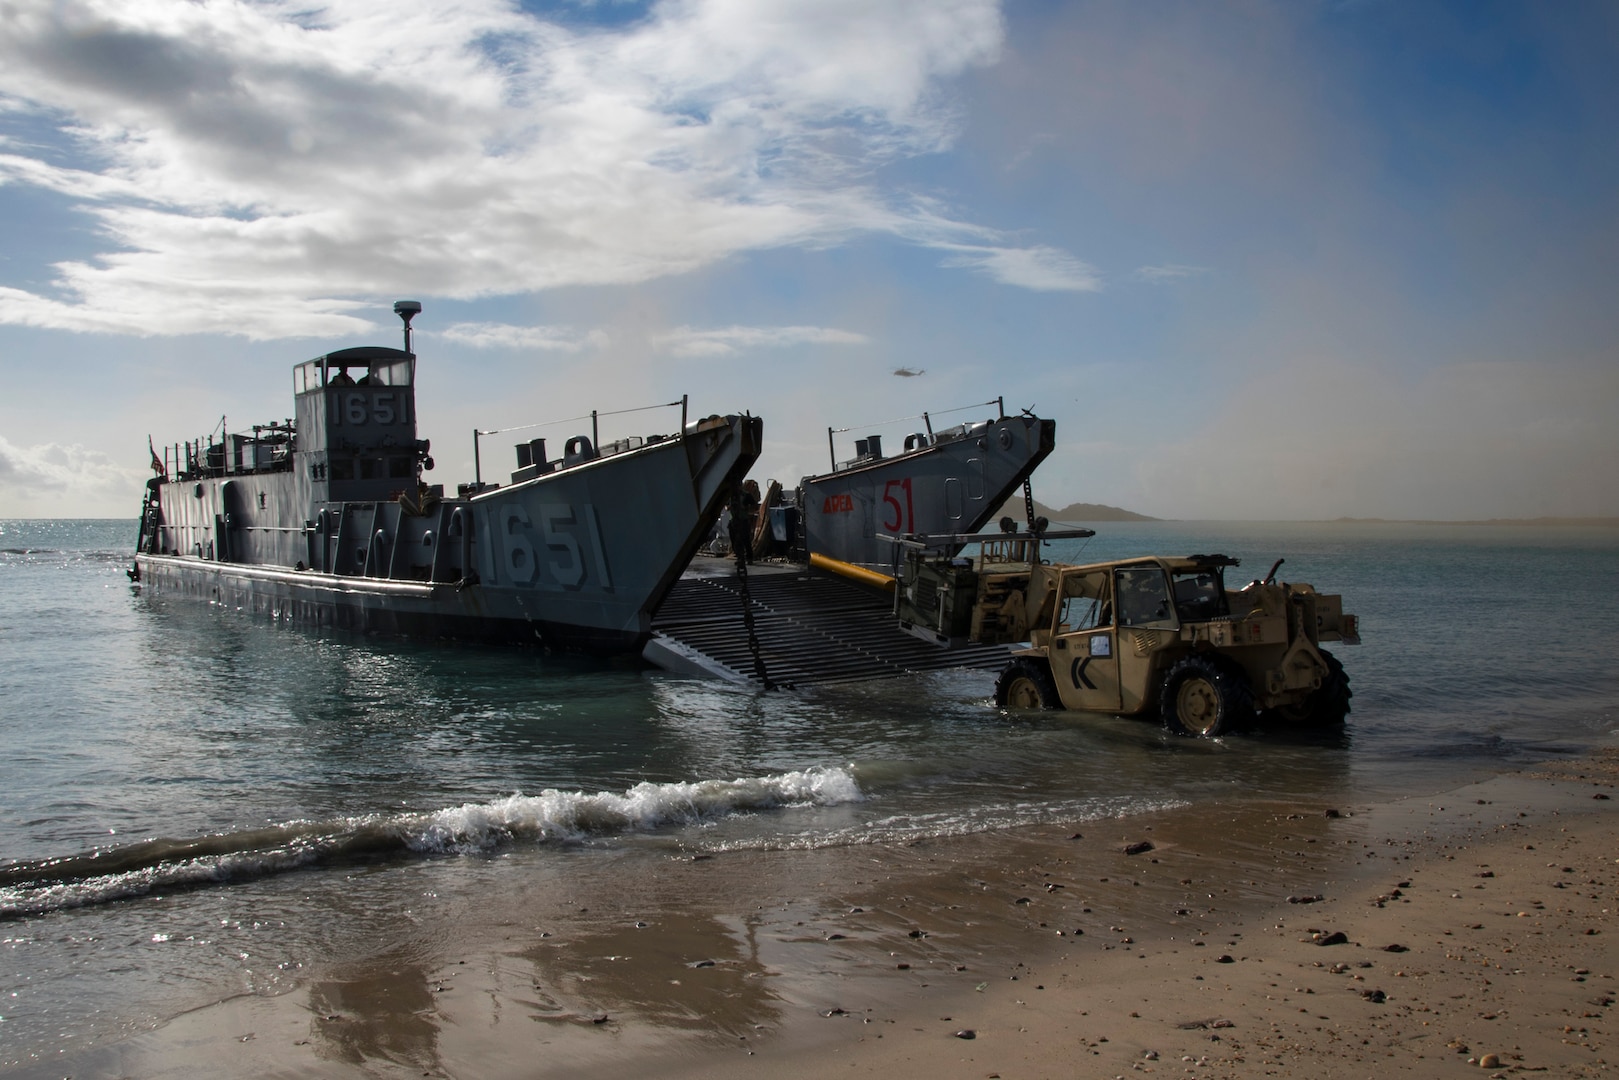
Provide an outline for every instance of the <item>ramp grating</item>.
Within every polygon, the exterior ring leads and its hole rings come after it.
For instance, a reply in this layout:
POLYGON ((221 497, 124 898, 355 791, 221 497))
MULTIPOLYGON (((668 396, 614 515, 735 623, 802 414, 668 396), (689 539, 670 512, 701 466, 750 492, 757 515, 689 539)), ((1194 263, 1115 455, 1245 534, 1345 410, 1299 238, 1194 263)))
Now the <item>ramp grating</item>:
MULTIPOLYGON (((800 686, 896 677, 918 672, 957 668, 998 669, 1006 663, 1008 649, 1003 646, 968 646, 948 651, 906 634, 897 626, 888 596, 822 573, 757 566, 749 574, 749 590, 760 649, 770 678, 783 685, 800 686)), ((756 682, 742 618, 742 600, 735 575, 683 576, 666 599, 652 621, 653 636, 700 655, 725 678, 740 683, 756 682)))

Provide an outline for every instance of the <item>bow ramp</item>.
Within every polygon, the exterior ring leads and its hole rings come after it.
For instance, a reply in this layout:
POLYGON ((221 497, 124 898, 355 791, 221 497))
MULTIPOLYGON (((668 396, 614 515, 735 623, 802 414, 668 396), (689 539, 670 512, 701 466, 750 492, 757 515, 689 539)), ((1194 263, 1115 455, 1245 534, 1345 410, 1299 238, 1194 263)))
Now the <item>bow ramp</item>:
POLYGON ((1009 650, 1003 645, 971 646, 946 650, 902 632, 894 615, 891 595, 798 565, 756 564, 748 568, 745 587, 731 561, 699 557, 677 583, 652 620, 653 636, 643 655, 652 664, 677 673, 720 678, 740 684, 760 683, 743 618, 745 589, 764 668, 773 684, 791 687, 897 677, 919 672, 957 668, 1000 670, 1007 661, 1009 650))

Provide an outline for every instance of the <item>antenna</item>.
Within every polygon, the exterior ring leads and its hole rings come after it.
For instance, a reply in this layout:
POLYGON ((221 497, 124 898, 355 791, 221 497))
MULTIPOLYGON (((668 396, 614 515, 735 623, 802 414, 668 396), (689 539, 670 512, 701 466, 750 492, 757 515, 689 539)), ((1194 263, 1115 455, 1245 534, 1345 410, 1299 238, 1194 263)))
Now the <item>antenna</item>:
POLYGON ((404 338, 405 350, 407 354, 412 354, 411 329, 411 319, 423 310, 420 302, 412 300, 400 300, 395 303, 393 310, 402 320, 404 324, 404 338))

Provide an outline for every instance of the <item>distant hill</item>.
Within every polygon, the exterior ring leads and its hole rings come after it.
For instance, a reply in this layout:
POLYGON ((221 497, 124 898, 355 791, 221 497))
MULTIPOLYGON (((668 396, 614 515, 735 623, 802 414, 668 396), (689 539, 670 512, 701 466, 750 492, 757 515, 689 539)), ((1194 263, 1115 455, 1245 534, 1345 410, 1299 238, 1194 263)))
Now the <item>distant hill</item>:
MULTIPOLYGON (((1056 522, 1143 521, 1154 521, 1158 519, 1119 508, 1102 504, 1082 503, 1073 503, 1059 509, 1053 508, 1035 499, 1035 514, 1056 522)), ((995 514, 993 520, 1009 515, 1021 523, 1024 515, 1023 499, 1019 496, 1008 500, 995 514)))

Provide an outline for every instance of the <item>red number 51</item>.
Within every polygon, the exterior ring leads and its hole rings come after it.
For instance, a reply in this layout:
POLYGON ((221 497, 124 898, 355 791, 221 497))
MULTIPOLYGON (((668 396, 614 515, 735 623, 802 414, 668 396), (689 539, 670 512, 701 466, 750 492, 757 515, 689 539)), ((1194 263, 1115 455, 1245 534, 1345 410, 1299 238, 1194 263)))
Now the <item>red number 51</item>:
POLYGON ((912 483, 910 477, 900 480, 888 480, 885 486, 882 501, 893 509, 893 521, 884 520, 884 528, 891 533, 897 534, 914 530, 914 514, 912 504, 912 483), (904 500, 903 506, 892 490, 897 487, 903 492, 904 500))

